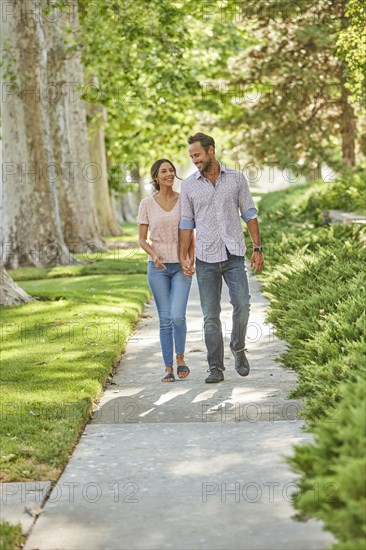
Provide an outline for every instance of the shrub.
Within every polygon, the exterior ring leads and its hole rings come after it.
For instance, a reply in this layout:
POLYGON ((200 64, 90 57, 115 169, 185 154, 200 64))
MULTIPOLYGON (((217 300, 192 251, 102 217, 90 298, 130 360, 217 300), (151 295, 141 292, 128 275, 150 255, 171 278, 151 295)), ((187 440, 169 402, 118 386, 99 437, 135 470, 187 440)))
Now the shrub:
POLYGON ((322 217, 322 211, 326 210, 335 209, 343 210, 349 212, 366 213, 366 193, 365 172, 360 170, 355 173, 345 172, 336 180, 332 182, 322 182, 315 187, 308 200, 306 210, 315 212, 320 221, 322 217))
POLYGON ((348 382, 340 385, 341 400, 333 417, 321 420, 313 429, 314 442, 296 447, 295 455, 289 460, 294 470, 301 474, 298 493, 294 495, 294 505, 299 511, 299 517, 303 519, 312 516, 323 521, 327 529, 333 532, 339 541, 333 548, 347 550, 364 550, 366 530, 365 525, 365 513, 366 505, 364 481, 365 477, 365 456, 366 440, 364 426, 366 404, 365 391, 365 372, 361 371, 348 382))
MULTIPOLYGON (((354 190, 348 188, 346 179, 326 185, 318 182, 310 186, 303 185, 268 194, 260 202, 262 241, 267 251, 265 256, 267 269, 261 276, 265 294, 270 300, 268 320, 276 326, 276 334, 287 341, 287 351, 278 359, 286 366, 298 372, 298 384, 293 396, 305 398, 303 413, 308 431, 314 434, 315 442, 297 446, 291 462, 293 469, 300 474, 300 492, 295 498, 294 503, 302 520, 311 516, 324 521, 326 528, 333 532, 339 541, 334 548, 346 550, 365 549, 364 539, 365 531, 364 523, 365 437, 364 431, 366 342, 365 337, 365 273, 366 255, 364 227, 342 226, 319 226, 321 210, 333 208, 360 209, 362 193, 357 198, 354 190)), ((364 186, 355 175, 352 180, 360 191, 364 186)))

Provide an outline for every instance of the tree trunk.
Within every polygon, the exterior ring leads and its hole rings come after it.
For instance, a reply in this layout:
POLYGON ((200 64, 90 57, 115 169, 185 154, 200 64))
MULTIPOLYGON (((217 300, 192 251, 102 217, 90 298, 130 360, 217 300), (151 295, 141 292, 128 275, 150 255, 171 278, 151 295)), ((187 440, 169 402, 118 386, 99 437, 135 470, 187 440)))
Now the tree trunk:
MULTIPOLYGON (((340 84, 341 90, 340 107, 341 111, 340 116, 341 135, 342 143, 342 159, 344 167, 352 167, 356 165, 355 152, 356 119, 353 107, 349 101, 349 91, 346 87, 346 80, 345 76, 347 68, 342 62, 339 67, 340 75, 340 84)), ((342 29, 346 29, 349 23, 346 12, 348 0, 342 0, 341 5, 341 15, 340 20, 342 29)))
POLYGON ((136 222, 136 217, 133 211, 130 200, 129 193, 121 193, 113 198, 115 206, 117 217, 119 223, 129 222, 132 223, 136 222))
MULTIPOLYGON (((4 184, 5 177, 0 177, 0 182, 0 262, 1 262, 5 252, 6 242, 7 244, 8 238, 7 234, 8 226, 7 213, 5 207, 4 184)), ((0 165, 4 171, 4 176, 5 176, 5 167, 3 164, 3 143, 0 136, 0 165)), ((2 134, 3 132, 2 128, 0 128, 2 134)))
POLYGON ((32 301, 35 299, 30 296, 22 289, 15 283, 7 273, 2 263, 0 263, 0 306, 7 306, 14 305, 22 303, 27 303, 32 301))
POLYGON ((7 220, 6 241, 2 256, 7 265, 15 268, 22 264, 38 266, 66 264, 73 260, 63 238, 59 210, 56 182, 54 172, 54 160, 48 112, 50 107, 47 98, 47 53, 42 18, 38 16, 27 15, 22 17, 22 13, 35 11, 33 1, 14 0, 7 3, 8 12, 3 18, 3 38, 9 48, 5 62, 9 65, 3 69, 3 85, 5 92, 3 100, 3 154, 4 168, 3 189, 7 220))
MULTIPOLYGON (((126 221, 121 207, 120 195, 118 195, 114 192, 112 192, 112 202, 114 209, 115 210, 118 223, 121 224, 126 221)), ((122 229, 122 233, 123 235, 123 231, 122 229)))
POLYGON ((347 167, 354 167, 356 163, 355 152, 356 121, 356 119, 353 106, 349 103, 349 92, 345 85, 345 80, 342 75, 341 82, 341 97, 340 101, 341 111, 340 119, 342 144, 342 155, 343 165, 347 167))
MULTIPOLYGON (((97 214, 102 234, 103 236, 115 235, 121 235, 122 232, 118 224, 116 213, 111 200, 108 183, 108 176, 105 146, 104 126, 106 119, 106 109, 99 104, 89 102, 87 105, 87 113, 90 118, 89 129, 90 133, 89 144, 89 152, 91 161, 96 166, 100 176, 95 178, 94 189, 94 193, 96 201, 97 214)), ((98 82, 95 77, 92 82, 97 86, 98 82)))
POLYGON ((134 214, 133 207, 131 204, 131 200, 130 193, 122 193, 119 198, 120 208, 124 221, 129 222, 131 223, 136 222, 136 217, 134 214))
POLYGON ((145 191, 143 179, 141 177, 139 164, 136 164, 135 168, 131 171, 130 175, 131 179, 131 183, 133 183, 137 186, 137 190, 133 192, 128 192, 129 201, 133 215, 134 215, 134 222, 137 215, 139 204, 142 199, 145 195, 145 191))
MULTIPOLYGON (((58 169, 58 189, 63 233, 65 240, 72 251, 78 252, 105 249, 105 244, 102 239, 96 211, 93 183, 95 168, 90 161, 88 145, 85 102, 81 100, 79 93, 76 88, 83 85, 83 71, 79 53, 74 51, 67 57, 65 41, 62 32, 66 24, 66 15, 60 19, 60 24, 56 25, 51 18, 47 18, 45 26, 48 50, 48 78, 54 89, 55 100, 50 107, 50 115, 52 122, 52 138, 55 154, 55 162, 58 169)), ((75 4, 73 14, 73 25, 77 27, 77 13, 75 4)))

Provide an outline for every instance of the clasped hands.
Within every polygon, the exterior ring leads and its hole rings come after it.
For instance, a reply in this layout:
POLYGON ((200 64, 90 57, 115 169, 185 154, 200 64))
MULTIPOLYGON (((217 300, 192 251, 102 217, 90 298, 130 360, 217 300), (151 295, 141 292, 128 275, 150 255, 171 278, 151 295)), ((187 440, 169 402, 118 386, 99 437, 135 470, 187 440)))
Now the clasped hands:
POLYGON ((184 275, 192 277, 194 274, 195 273, 194 260, 193 258, 187 258, 189 259, 181 260, 180 261, 181 265, 184 275))
MULTIPOLYGON (((194 258, 190 258, 183 261, 180 261, 184 275, 189 276, 193 276, 195 272, 194 262, 194 258)), ((166 269, 166 267, 163 262, 163 260, 161 256, 155 253, 152 257, 155 267, 160 270, 166 269)))

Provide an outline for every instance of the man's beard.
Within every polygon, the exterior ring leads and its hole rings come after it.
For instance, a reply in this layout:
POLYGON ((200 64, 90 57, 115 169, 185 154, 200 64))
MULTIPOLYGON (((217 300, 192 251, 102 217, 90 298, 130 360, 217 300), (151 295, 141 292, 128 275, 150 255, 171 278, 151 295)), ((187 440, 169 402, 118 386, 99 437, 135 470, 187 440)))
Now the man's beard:
POLYGON ((207 162, 203 164, 202 169, 203 174, 204 172, 208 172, 212 167, 212 160, 208 160, 207 162))

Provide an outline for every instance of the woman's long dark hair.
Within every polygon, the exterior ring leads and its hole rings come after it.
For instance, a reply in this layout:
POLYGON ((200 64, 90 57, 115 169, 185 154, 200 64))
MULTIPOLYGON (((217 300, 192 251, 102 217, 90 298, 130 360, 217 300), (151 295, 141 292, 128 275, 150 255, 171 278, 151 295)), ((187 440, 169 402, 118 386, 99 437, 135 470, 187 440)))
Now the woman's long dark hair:
POLYGON ((172 167, 174 171, 175 175, 178 179, 182 179, 177 176, 176 169, 174 165, 169 159, 163 158, 154 162, 152 166, 150 171, 152 180, 152 184, 156 192, 160 190, 160 186, 158 182, 157 183, 157 178, 160 167, 164 162, 168 162, 172 167))

